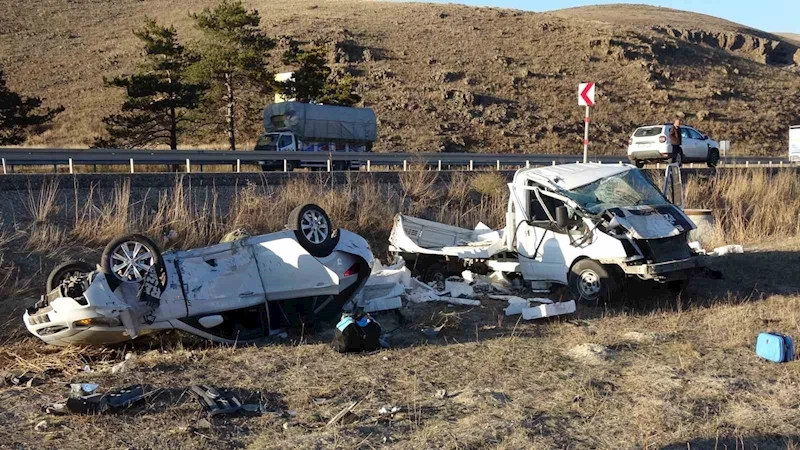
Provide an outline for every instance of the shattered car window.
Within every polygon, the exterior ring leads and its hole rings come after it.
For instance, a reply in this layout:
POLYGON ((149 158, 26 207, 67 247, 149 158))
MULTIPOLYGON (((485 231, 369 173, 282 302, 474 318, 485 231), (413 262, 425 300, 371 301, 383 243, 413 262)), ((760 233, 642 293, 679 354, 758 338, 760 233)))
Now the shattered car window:
POLYGON ((566 192, 568 196, 586 210, 593 214, 598 214, 610 208, 618 207, 651 206, 670 204, 659 190, 638 170, 631 170, 626 172, 599 180, 587 185, 566 192))

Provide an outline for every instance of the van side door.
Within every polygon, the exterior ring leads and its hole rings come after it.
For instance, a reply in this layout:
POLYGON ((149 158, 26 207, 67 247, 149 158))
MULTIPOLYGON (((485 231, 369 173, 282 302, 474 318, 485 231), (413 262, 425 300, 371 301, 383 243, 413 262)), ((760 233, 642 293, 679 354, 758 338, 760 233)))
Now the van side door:
POLYGON ((560 200, 541 195, 541 201, 534 191, 527 191, 528 209, 533 224, 525 222, 518 226, 517 236, 517 248, 521 271, 525 280, 532 281, 550 281, 565 283, 568 269, 568 258, 563 251, 569 247, 569 236, 555 226, 555 208, 563 204, 560 200))

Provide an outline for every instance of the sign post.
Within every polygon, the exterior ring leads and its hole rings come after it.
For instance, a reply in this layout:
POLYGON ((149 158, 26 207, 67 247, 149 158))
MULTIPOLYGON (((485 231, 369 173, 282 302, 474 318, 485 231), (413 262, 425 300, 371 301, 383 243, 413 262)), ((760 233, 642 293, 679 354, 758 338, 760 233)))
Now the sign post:
POLYGON ((590 108, 595 105, 595 83, 591 82, 587 83, 583 83, 579 84, 578 93, 578 100, 579 106, 585 106, 586 110, 585 119, 584 148, 584 155, 583 162, 588 163, 589 132, 590 114, 590 108))

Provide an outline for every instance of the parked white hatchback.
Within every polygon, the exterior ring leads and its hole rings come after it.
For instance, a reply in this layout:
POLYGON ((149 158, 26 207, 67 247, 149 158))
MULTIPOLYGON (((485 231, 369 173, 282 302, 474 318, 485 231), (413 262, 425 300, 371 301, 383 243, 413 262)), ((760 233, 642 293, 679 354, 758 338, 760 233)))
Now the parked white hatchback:
POLYGON ((642 126, 636 130, 631 137, 628 149, 628 158, 635 166, 641 168, 648 162, 655 162, 668 161, 680 164, 687 162, 704 162, 710 167, 716 167, 719 161, 719 143, 691 127, 681 125, 682 145, 682 151, 674 155, 673 148, 669 141, 669 134, 673 124, 642 126))

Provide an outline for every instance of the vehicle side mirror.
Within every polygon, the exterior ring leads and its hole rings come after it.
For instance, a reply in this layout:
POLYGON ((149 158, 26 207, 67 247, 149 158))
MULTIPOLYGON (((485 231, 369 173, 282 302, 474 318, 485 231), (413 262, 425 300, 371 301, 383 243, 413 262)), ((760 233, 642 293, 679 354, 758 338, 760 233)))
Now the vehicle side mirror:
POLYGON ((568 227, 570 222, 569 213, 568 208, 563 205, 557 207, 555 213, 556 211, 556 222, 558 227, 564 229, 568 227))

